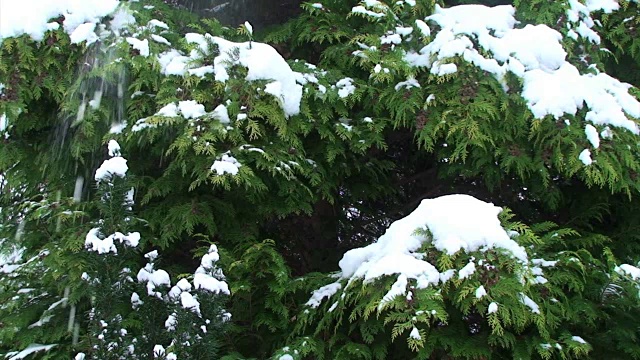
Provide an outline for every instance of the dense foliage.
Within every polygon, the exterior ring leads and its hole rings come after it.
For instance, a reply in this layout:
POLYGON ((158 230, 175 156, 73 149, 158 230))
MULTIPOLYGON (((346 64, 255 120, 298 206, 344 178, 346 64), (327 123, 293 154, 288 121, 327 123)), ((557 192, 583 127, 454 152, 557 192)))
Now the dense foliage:
MULTIPOLYGON (((118 359, 367 359, 640 358, 640 201, 639 92, 640 80, 640 4, 635 1, 513 1, 513 7, 451 6, 469 3, 410 0, 392 2, 329 0, 303 4, 303 13, 282 26, 255 33, 248 22, 234 30, 157 0, 123 2, 82 40, 62 26, 51 26, 40 40, 25 35, 0 38, 0 200, 0 353, 12 360, 24 357, 118 359), (422 222, 402 238, 389 238, 398 219, 425 215, 415 211, 422 200, 463 193, 504 208, 496 225, 514 245, 442 247, 439 227, 422 222), (437 274, 427 285, 397 264, 370 278, 357 270, 374 263, 373 244, 402 244, 406 237, 420 242, 401 251, 437 274), (110 160, 127 158, 125 172, 110 160), (347 262, 367 252, 359 264, 347 262)), ((481 226, 453 211, 447 221, 481 226)), ((64 15, 50 22, 65 24, 64 15)))

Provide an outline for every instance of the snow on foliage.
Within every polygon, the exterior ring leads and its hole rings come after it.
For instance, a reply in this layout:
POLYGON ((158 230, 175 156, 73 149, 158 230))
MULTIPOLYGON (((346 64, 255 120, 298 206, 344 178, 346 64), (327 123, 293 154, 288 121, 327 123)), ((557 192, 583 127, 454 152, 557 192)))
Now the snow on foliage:
POLYGON ((331 283, 333 284, 326 285, 315 291, 313 293, 311 297, 305 305, 315 308, 319 306, 324 298, 329 298, 339 291, 342 286, 340 283, 331 283))
POLYGON ((95 176, 95 180, 99 182, 102 181, 108 181, 114 177, 114 176, 123 177, 125 176, 128 169, 127 160, 120 156, 116 156, 111 158, 104 161, 101 165, 96 171, 95 176))
POLYGON ((635 280, 640 280, 640 268, 637 267, 632 265, 627 264, 623 264, 615 268, 615 272, 622 275, 626 275, 630 277, 635 280))
POLYGON ((214 265, 219 259, 219 254, 216 245, 211 245, 207 254, 204 255, 201 260, 201 264, 194 273, 194 280, 193 280, 195 289, 203 289, 216 294, 222 293, 228 295, 230 295, 228 284, 224 281, 221 281, 220 278, 224 278, 223 272, 214 265))
POLYGON ((127 235, 117 232, 103 239, 100 236, 100 228, 92 228, 87 234, 85 240, 85 245, 89 251, 95 251, 99 254, 104 254, 112 252, 112 253, 117 254, 117 249, 115 246, 116 242, 122 243, 130 247, 137 247, 140 239, 140 235, 138 232, 128 233, 127 235))
POLYGON ((241 164, 234 157, 227 154, 223 154, 220 160, 215 160, 210 170, 214 172, 218 175, 223 175, 227 173, 233 175, 237 175, 241 166, 241 164))
POLYGON ((27 34, 37 41, 42 40, 45 32, 58 27, 58 23, 52 23, 48 21, 61 15, 65 17, 61 24, 66 32, 72 35, 77 29, 81 29, 76 35, 78 42, 88 39, 92 39, 95 35, 93 28, 100 18, 112 13, 119 4, 119 0, 58 0, 54 1, 42 0, 25 0, 21 1, 1 1, 0 6, 0 39, 19 36, 23 34, 27 34))
MULTIPOLYGON (((451 255, 461 251, 470 252, 500 249, 518 261, 525 263, 528 259, 525 249, 512 240, 502 227, 498 218, 501 208, 479 200, 471 196, 455 194, 432 199, 425 199, 411 214, 391 224, 385 233, 375 243, 348 251, 339 262, 341 280, 348 279, 352 280, 361 279, 366 283, 387 275, 397 275, 397 281, 382 299, 381 306, 399 295, 406 295, 408 279, 416 279, 416 287, 420 289, 446 282, 453 276, 455 270, 450 268, 440 273, 435 266, 424 259, 418 251, 426 242, 431 242, 438 251, 451 255), (432 237, 416 234, 418 229, 428 230, 432 237)), ((319 306, 323 299, 333 296, 341 287, 340 281, 323 287, 314 292, 307 305, 313 307, 319 306)), ((476 264, 470 261, 466 266, 458 270, 458 279, 464 279, 474 273, 476 264)), ((476 292, 478 299, 486 294, 483 287, 476 292)))
POLYGON ((440 274, 432 264, 420 259, 415 252, 427 241, 432 241, 436 249, 451 255, 461 250, 469 252, 497 248, 503 249, 519 260, 527 261, 526 251, 514 241, 509 236, 501 226, 498 218, 501 208, 466 195, 450 195, 432 199, 423 200, 416 210, 404 218, 394 222, 377 242, 362 248, 353 249, 345 254, 339 264, 344 278, 356 277, 371 280, 384 275, 403 274, 409 278, 416 279, 419 287, 439 284, 440 274), (430 230, 432 239, 417 235, 415 231, 420 228, 430 230))
POLYGON ((202 76, 213 71, 216 81, 226 82, 229 78, 228 69, 232 66, 238 64, 247 68, 246 81, 271 80, 265 87, 264 91, 278 99, 284 111, 287 116, 297 115, 300 111, 300 104, 302 97, 302 86, 296 82, 300 75, 293 71, 279 53, 272 47, 266 44, 250 41, 252 42, 237 43, 207 34, 187 33, 184 39, 188 42, 197 44, 203 53, 210 53, 209 43, 217 45, 219 53, 215 58, 213 67, 194 71, 188 66, 192 61, 200 59, 201 55, 197 50, 193 50, 187 57, 174 49, 168 50, 157 57, 164 75, 178 75, 183 76, 189 73, 202 76))
MULTIPOLYGON (((581 74, 575 66, 566 61, 567 54, 562 45, 563 35, 545 25, 527 25, 522 28, 516 28, 515 9, 508 5, 489 7, 482 5, 463 5, 447 8, 436 5, 435 13, 425 19, 438 25, 440 29, 431 42, 417 52, 409 51, 405 56, 405 60, 414 66, 427 66, 433 74, 443 75, 455 72, 457 68, 455 64, 449 63, 449 59, 457 56, 474 65, 494 75, 506 89, 505 76, 508 71, 523 79, 522 95, 536 118, 551 116, 557 119, 566 114, 574 115, 586 105, 589 109, 585 119, 596 125, 612 125, 639 134, 640 130, 635 122, 627 117, 640 118, 640 104, 628 91, 631 85, 619 81, 604 73, 581 74), (474 40, 482 47, 483 53, 474 46, 474 40), (484 57, 488 51, 493 57, 484 57)), ((571 18, 578 19, 574 13, 586 13, 590 10, 612 10, 616 6, 610 1, 590 1, 587 7, 579 9, 576 1, 572 1, 571 18)), ((419 25, 423 32, 429 29, 419 25)), ((590 133, 589 141, 595 139, 590 133)), ((585 156, 583 162, 588 163, 585 156)))
POLYGON ((26 359, 31 355, 40 352, 45 352, 58 345, 56 344, 43 345, 39 344, 31 344, 23 350, 18 352, 10 352, 5 355, 5 358, 9 360, 15 360, 26 359))
POLYGON ((146 283, 148 295, 154 297, 162 298, 162 294, 160 292, 156 291, 156 287, 163 286, 170 286, 170 277, 168 273, 164 270, 160 269, 156 270, 152 263, 148 263, 145 267, 140 269, 137 275, 137 280, 141 283, 146 283))

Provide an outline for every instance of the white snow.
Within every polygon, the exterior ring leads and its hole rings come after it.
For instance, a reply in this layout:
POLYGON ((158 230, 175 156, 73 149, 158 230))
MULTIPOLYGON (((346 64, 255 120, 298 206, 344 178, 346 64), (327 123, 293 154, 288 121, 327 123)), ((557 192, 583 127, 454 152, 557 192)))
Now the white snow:
MULTIPOLYGON (((297 115, 300 111, 300 102, 302 98, 302 86, 296 83, 297 73, 293 72, 285 60, 274 48, 269 45, 257 42, 236 43, 206 34, 189 33, 185 35, 186 42, 198 44, 201 50, 206 53, 209 51, 206 39, 218 45, 220 53, 214 60, 214 74, 217 81, 225 82, 229 79, 228 68, 236 64, 246 67, 248 71, 246 80, 250 81, 261 80, 273 80, 265 86, 264 91, 278 99, 284 111, 287 116, 297 115), (239 56, 236 60, 232 55, 231 55, 236 48, 239 56)), ((167 54, 161 63, 167 62, 166 70, 174 62, 179 62, 175 67, 182 66, 182 75, 186 61, 181 58, 179 54, 172 53, 172 55, 167 54), (167 56, 172 56, 168 63, 167 56)), ((191 58, 198 58, 198 53, 192 53, 191 58)))
POLYGON ((245 21, 244 24, 244 26, 250 36, 254 35, 253 34, 253 26, 247 21, 245 21))
POLYGON ((397 281, 393 284, 391 288, 383 297, 377 309, 382 309, 385 305, 393 300, 397 296, 402 295, 406 295, 406 288, 408 284, 408 280, 406 274, 400 274, 397 279, 397 281))
POLYGON ((203 289, 211 292, 216 294, 223 293, 229 295, 230 293, 227 283, 219 280, 207 274, 203 273, 195 273, 194 276, 194 285, 196 289, 203 289))
POLYGON ((0 115, 0 132, 2 132, 6 130, 8 126, 8 122, 7 120, 6 113, 5 115, 4 113, 0 115))
POLYGON ((630 277, 635 280, 640 280, 640 268, 637 267, 632 265, 627 264, 623 264, 621 265, 616 267, 615 270, 618 274, 631 276, 630 277))
POLYGON ((329 298, 339 291, 343 287, 339 282, 335 282, 324 286, 313 292, 311 297, 305 305, 316 308, 320 305, 324 298, 329 298))
POLYGON ((526 306, 530 308, 531 312, 536 314, 540 314, 539 306, 533 300, 523 293, 519 293, 520 301, 526 306))
POLYGON ((161 299, 161 294, 154 289, 158 286, 170 286, 170 279, 169 275, 166 271, 161 269, 157 270, 154 269, 152 264, 147 264, 145 267, 140 269, 137 275, 137 280, 142 283, 145 282, 147 287, 148 295, 151 296, 155 296, 161 299))
POLYGON ((132 37, 127 37, 126 40, 132 47, 134 49, 138 50, 141 56, 147 57, 150 55, 149 44, 148 39, 140 40, 136 38, 132 37))
POLYGON ((415 327, 413 327, 413 328, 409 335, 412 338, 417 340, 421 340, 422 339, 419 333, 419 330, 415 327))
POLYGON ((354 13, 358 14, 362 14, 378 19, 384 17, 385 15, 384 13, 380 13, 372 11, 367 9, 363 6, 359 5, 352 8, 351 12, 354 13))
POLYGON ((380 38, 381 42, 381 44, 400 44, 402 41, 401 36, 398 34, 387 34, 389 35, 385 35, 380 38))
POLYGON ((423 21, 419 19, 415 21, 416 25, 424 37, 430 37, 431 35, 431 31, 428 25, 423 21))
MULTIPOLYGON (((391 301, 395 296, 406 294, 406 285, 409 279, 415 279, 417 288, 423 288, 445 282, 453 276, 455 270, 449 269, 440 273, 434 265, 424 260, 422 254, 415 253, 425 242, 431 242, 437 250, 452 255, 461 250, 468 252, 499 249, 521 262, 527 262, 528 258, 524 249, 511 239, 501 226, 498 218, 501 208, 467 195, 449 195, 433 199, 426 199, 409 215, 392 223, 385 233, 375 243, 348 251, 339 263, 341 269, 340 278, 350 280, 361 279, 366 282, 388 275, 397 275, 396 282, 384 297, 383 302, 391 301), (418 229, 428 229, 433 238, 416 234, 418 229)), ((323 287, 314 292, 307 305, 317 307, 325 297, 331 297, 342 287, 339 281, 323 287)), ((475 262, 470 262, 457 272, 462 280, 475 272, 475 262)))
MULTIPOLYGON (((559 120, 564 114, 576 115, 579 110, 588 106, 586 120, 595 125, 612 125, 626 129, 635 134, 640 134, 639 126, 627 116, 640 118, 640 102, 628 93, 630 86, 603 73, 591 74, 581 74, 576 67, 565 60, 567 54, 562 45, 562 34, 544 25, 528 25, 520 29, 515 29, 515 9, 508 5, 489 7, 481 5, 462 5, 444 9, 437 5, 434 14, 425 19, 437 23, 441 28, 431 42, 418 51, 408 50, 404 59, 411 65, 429 67, 432 74, 445 75, 458 71, 455 64, 448 63, 448 59, 458 56, 492 74, 507 88, 503 78, 508 70, 523 80, 523 97, 536 119, 551 116, 559 120), (485 52, 474 47, 473 38, 485 52), (492 57, 484 57, 488 52, 492 57)), ((584 9, 572 10, 573 21, 579 21, 579 15, 598 10, 611 11, 618 5, 611 0, 593 1, 584 9)), ((424 34, 428 30, 419 22, 415 22, 424 34)), ((584 6, 573 0, 571 5, 584 6)))
POLYGON ((147 23, 147 27, 152 28, 154 28, 169 29, 169 27, 166 23, 156 19, 152 19, 147 23))
POLYGON ((108 142, 108 152, 109 156, 120 156, 120 151, 121 149, 119 144, 115 139, 114 141, 113 139, 108 142))
POLYGON ((95 179, 97 182, 104 181, 108 181, 114 177, 112 176, 124 177, 128 169, 127 160, 119 156, 110 158, 104 161, 101 165, 96 171, 95 175, 95 179))
POLYGON ((165 44, 169 46, 171 46, 171 43, 165 38, 159 35, 155 34, 152 34, 150 35, 152 39, 153 40, 158 43, 165 44))
POLYGON ((239 171, 239 167, 241 167, 241 165, 234 157, 224 154, 220 160, 216 160, 211 167, 211 171, 215 171, 216 175, 223 175, 227 173, 232 175, 236 175, 239 171))
POLYGON ((140 240, 140 235, 138 232, 128 233, 127 235, 117 232, 103 239, 100 236, 100 228, 92 228, 87 234, 85 238, 85 246, 91 251, 95 251, 99 254, 105 254, 111 252, 117 255, 117 249, 114 243, 119 242, 131 247, 137 247, 140 240))
MULTIPOLYGON (((65 31, 71 35, 80 25, 87 23, 96 23, 101 18, 113 12, 120 2, 116 0, 58 0, 54 1, 46 0, 23 0, 21 1, 0 1, 0 39, 19 36, 25 33, 38 42, 42 40, 45 32, 50 29, 49 20, 60 15, 64 16, 63 26, 65 31)), ((80 31, 85 35, 88 34, 89 25, 85 25, 86 29, 80 31)), ((78 32, 76 40, 82 38, 78 32)))
POLYGON ((588 140, 592 145, 595 148, 599 148, 600 140, 597 129, 592 125, 588 123, 585 127, 585 134, 588 140))
POLYGON ((111 30, 115 32, 119 37, 121 30, 125 29, 127 26, 132 25, 136 23, 136 19, 126 7, 119 7, 117 11, 112 15, 113 17, 109 24, 111 30))
POLYGON ((338 90, 338 94, 341 98, 345 98, 354 93, 356 88, 353 84, 353 79, 347 77, 340 80, 336 83, 336 87, 340 90, 338 90))
POLYGON ((31 344, 20 352, 14 351, 16 352, 10 352, 5 355, 5 358, 9 360, 17 360, 24 359, 33 354, 43 351, 45 352, 56 346, 57 344, 44 345, 38 344, 31 344))
POLYGON ((414 78, 408 78, 406 81, 400 82, 395 85, 394 89, 397 91, 403 88, 409 89, 413 87, 419 88, 421 87, 417 80, 414 78))
POLYGON ((155 345, 153 349, 154 358, 165 355, 165 348, 161 345, 155 345))
POLYGON ((199 301, 190 293, 188 292, 182 292, 180 295, 180 302, 183 307, 183 308, 188 309, 199 315, 201 314, 199 301))
POLYGON ((146 258, 150 261, 153 262, 156 258, 157 260, 158 255, 159 255, 157 250, 153 250, 153 251, 147 253, 143 256, 146 258))
POLYGON ((494 302, 493 302, 489 304, 487 312, 488 314, 495 313, 498 311, 498 304, 494 302))
POLYGON ((135 292, 133 292, 130 299, 131 304, 134 309, 143 304, 143 302, 140 298, 138 294, 135 292))
POLYGON ((98 40, 98 36, 96 35, 94 31, 96 24, 89 22, 90 23, 85 23, 78 26, 70 35, 71 44, 72 43, 76 44, 85 41, 87 46, 93 43, 98 40))
POLYGON ((188 100, 186 101, 181 101, 178 103, 178 107, 183 117, 188 119, 191 118, 196 118, 205 115, 206 113, 204 105, 200 104, 193 100, 188 100))
POLYGON ((587 344, 587 342, 582 338, 578 336, 572 336, 572 340, 578 342, 582 344, 587 344))
POLYGON ((475 294, 475 296, 478 300, 479 299, 487 295, 487 293, 484 287, 482 285, 476 289, 475 294))
POLYGON ((461 269, 459 271, 459 279, 465 279, 472 275, 475 271, 475 263, 471 261, 461 269))
POLYGON ((172 49, 159 55, 158 56, 158 61, 161 67, 161 73, 168 76, 171 75, 175 75, 182 76, 186 74, 187 70, 187 63, 192 60, 189 57, 182 55, 175 49, 172 49))
POLYGON ((215 73, 214 67, 209 65, 208 65, 200 67, 189 69, 187 70, 188 74, 200 77, 200 78, 204 78, 206 74, 215 73))
POLYGON ((161 108, 155 115, 155 116, 159 116, 174 117, 178 116, 178 108, 176 104, 174 103, 169 103, 161 108))
POLYGON ((591 153, 588 149, 584 149, 579 155, 579 160, 586 166, 592 165, 593 161, 591 157, 591 153))
MULTIPOLYGON (((231 120, 230 119, 227 108, 223 104, 219 104, 214 110, 213 109, 212 116, 217 119, 222 123, 225 124, 229 124, 231 120)), ((239 114, 238 116, 238 120, 244 119, 239 114)), ((246 115, 243 117, 246 118, 246 115)))

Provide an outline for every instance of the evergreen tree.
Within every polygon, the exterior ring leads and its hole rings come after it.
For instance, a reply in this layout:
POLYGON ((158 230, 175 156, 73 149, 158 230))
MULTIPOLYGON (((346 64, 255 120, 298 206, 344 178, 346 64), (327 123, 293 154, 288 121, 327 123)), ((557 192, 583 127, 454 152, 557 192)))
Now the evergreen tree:
POLYGON ((302 15, 266 32, 246 22, 234 30, 159 0, 126 1, 105 0, 88 9, 51 6, 39 29, 11 22, 0 31, 0 236, 2 249, 0 287, 0 354, 16 359, 30 355, 53 358, 279 359, 612 358, 640 358, 639 327, 640 248, 638 118, 638 1, 514 1, 512 5, 486 6, 469 2, 324 0, 302 4, 302 15))

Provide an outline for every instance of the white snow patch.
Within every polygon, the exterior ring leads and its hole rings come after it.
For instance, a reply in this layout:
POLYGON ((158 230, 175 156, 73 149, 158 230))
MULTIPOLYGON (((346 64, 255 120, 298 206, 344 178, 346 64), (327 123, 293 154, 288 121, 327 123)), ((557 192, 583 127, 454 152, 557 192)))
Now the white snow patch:
POLYGON ((120 151, 121 149, 119 144, 115 139, 114 141, 113 139, 108 142, 108 152, 109 156, 120 156, 120 151))
POLYGON ((412 338, 417 340, 421 340, 422 339, 419 333, 419 330, 415 327, 413 327, 413 328, 409 335, 412 338))
POLYGON ((147 23, 147 27, 152 28, 159 28, 168 30, 169 28, 169 27, 166 23, 156 19, 152 19, 147 23))
POLYGON ((171 46, 171 43, 165 38, 159 35, 153 34, 150 35, 152 39, 153 40, 158 43, 164 44, 170 46, 171 46))
MULTIPOLYGON (((418 51, 408 51, 404 58, 410 65, 430 67, 431 74, 446 75, 457 71, 455 64, 447 63, 447 59, 457 56, 494 75, 505 87, 504 76, 508 71, 523 79, 523 97, 536 118, 543 118, 550 115, 557 119, 566 114, 576 115, 578 111, 586 105, 589 109, 585 119, 595 125, 611 125, 624 128, 635 134, 640 133, 638 126, 631 118, 640 118, 640 102, 627 92, 632 85, 623 83, 603 73, 593 74, 581 74, 576 67, 566 61, 567 54, 562 45, 562 34, 544 25, 528 25, 520 29, 515 29, 515 9, 509 5, 490 7, 479 5, 462 5, 444 9, 436 5, 435 13, 425 19, 436 23, 442 28, 430 43, 418 51), (488 53, 493 54, 493 58, 487 58, 475 47, 472 38, 488 53)), ((594 10, 610 11, 617 6, 612 0, 594 1, 583 10, 576 10, 574 19, 568 19, 577 23, 580 14, 594 10)), ((571 0, 572 5, 585 6, 571 0)), ((425 28, 417 22, 419 29, 425 28)))
POLYGON ((159 116, 174 117, 178 116, 178 108, 176 104, 174 103, 170 103, 161 108, 155 115, 155 116, 159 116))
POLYGON ((640 280, 640 268, 637 267, 632 265, 626 264, 622 264, 622 265, 615 267, 615 270, 618 274, 630 276, 632 279, 636 280, 640 280))
POLYGON ((487 312, 488 314, 495 313, 498 311, 498 304, 494 302, 493 302, 489 304, 487 312))
POLYGON ((117 255, 117 249, 114 243, 119 242, 131 247, 137 247, 140 240, 140 233, 136 232, 125 234, 117 232, 103 239, 100 237, 100 228, 92 228, 87 234, 85 238, 85 246, 91 251, 95 251, 99 254, 105 254, 111 252, 117 255))
POLYGON ((177 324, 177 320, 175 312, 169 315, 169 316, 165 322, 165 328, 169 331, 174 331, 177 324))
POLYGON ((465 279, 472 275, 475 271, 475 263, 472 261, 459 270, 459 278, 460 280, 465 279))
POLYGON ((520 301, 526 306, 530 308, 531 312, 536 314, 540 314, 539 306, 533 300, 523 293, 519 293, 520 301))
POLYGON ((415 21, 416 25, 424 37, 430 37, 431 35, 431 31, 428 25, 423 21, 418 19, 418 20, 415 21))
MULTIPOLYGON (((207 53, 209 49, 206 39, 218 45, 220 53, 214 60, 214 74, 217 81, 225 82, 229 77, 227 69, 231 66, 237 64, 244 66, 249 70, 245 79, 249 81, 262 80, 274 80, 266 85, 265 92, 271 94, 279 100, 284 111, 287 116, 297 115, 300 111, 300 102, 302 98, 302 86, 296 83, 297 73, 293 72, 285 60, 274 48, 269 45, 257 42, 251 42, 237 43, 207 34, 203 35, 194 33, 187 33, 184 38, 189 42, 198 44, 202 51, 207 53), (238 58, 236 59, 231 55, 237 48, 238 58)), ((180 55, 172 54, 171 62, 178 60, 180 55)), ((192 54, 192 58, 197 58, 197 54, 192 54)), ((178 61, 184 64, 183 60, 178 61)))
POLYGON ((6 130, 8 126, 8 122, 7 120, 6 113, 5 115, 4 113, 0 115, 0 132, 2 132, 6 130))
MULTIPOLYGON (((64 16, 63 26, 66 32, 71 34, 81 25, 87 23, 96 23, 101 18, 113 12, 120 2, 116 0, 58 0, 54 1, 46 0, 24 0, 20 1, 0 1, 0 39, 19 36, 23 34, 27 34, 36 41, 41 41, 46 31, 51 29, 49 20, 60 15, 64 16)), ((76 40, 82 37, 78 32, 76 40)), ((91 25, 85 25, 87 29, 91 25)), ((93 27, 90 32, 93 33, 93 27)))
POLYGON ((340 80, 336 83, 336 87, 340 90, 338 90, 338 94, 341 98, 345 98, 354 93, 356 88, 353 84, 353 79, 347 77, 340 80))
POLYGON ((579 160, 586 166, 592 165, 593 161, 591 157, 591 153, 588 149, 584 149, 579 155, 579 160))
POLYGON ((94 23, 85 23, 78 26, 70 35, 70 42, 76 44, 85 41, 87 46, 93 43, 98 40, 98 36, 94 32, 96 24, 94 23))
POLYGON ((339 282, 335 282, 324 286, 314 291, 311 297, 305 305, 309 306, 313 308, 317 308, 320 305, 324 298, 329 298, 339 291, 343 287, 339 282))
POLYGON ((180 301, 183 308, 190 310, 199 315, 201 314, 199 301, 190 293, 188 292, 182 292, 180 295, 180 301))
POLYGON ((475 294, 475 296, 478 300, 479 299, 487 295, 487 293, 484 287, 482 285, 476 289, 475 294))
POLYGON ((152 264, 147 264, 145 267, 140 269, 137 275, 137 280, 142 283, 146 283, 148 294, 150 296, 155 296, 161 299, 162 295, 160 293, 155 291, 155 288, 159 286, 170 286, 170 279, 169 275, 166 271, 161 269, 157 270, 154 269, 152 264))
POLYGON ((205 115, 206 113, 204 105, 200 104, 193 100, 188 100, 186 101, 180 101, 178 104, 178 108, 184 118, 190 119, 191 118, 196 118, 205 115))
POLYGON ((572 340, 578 342, 582 344, 587 344, 587 342, 582 338, 578 336, 572 336, 572 340))
POLYGON ((201 264, 196 271, 194 275, 194 280, 193 280, 195 289, 203 289, 216 294, 222 293, 227 295, 231 294, 227 283, 223 281, 224 276, 220 270, 216 268, 215 264, 219 259, 219 255, 217 247, 215 245, 211 245, 207 254, 204 255, 201 260, 201 264))
POLYGON ((216 160, 211 167, 211 171, 215 171, 217 175, 224 175, 226 172, 232 175, 236 175, 239 171, 239 167, 242 165, 233 157, 229 155, 223 154, 220 160, 216 160))
MULTIPOLYGON (((227 108, 223 104, 219 104, 213 111, 212 114, 214 118, 218 119, 221 123, 225 124, 229 124, 231 120, 230 119, 227 108)), ((239 114, 238 116, 238 120, 241 120, 239 114)), ((246 114, 245 117, 246 119, 246 114)))
POLYGON ((96 171, 95 175, 95 179, 97 182, 104 181, 108 181, 114 177, 112 176, 124 177, 128 169, 127 160, 119 156, 116 156, 111 158, 104 161, 101 165, 96 171))
MULTIPOLYGON (((512 240, 501 226, 498 218, 501 208, 466 195, 449 195, 437 198, 423 200, 416 210, 403 219, 395 221, 374 244, 348 251, 339 263, 342 279, 362 279, 367 282, 385 275, 397 274, 417 281, 417 288, 423 288, 448 280, 453 274, 451 269, 440 274, 434 266, 415 253, 425 242, 431 241, 438 250, 451 255, 461 250, 469 252, 500 248, 522 262, 528 261, 525 250, 512 240), (432 233, 432 238, 415 234, 417 229, 427 229, 432 233)), ((475 267, 474 263, 470 263, 458 272, 461 277, 469 276, 475 267)))
POLYGON ((413 87, 419 88, 421 87, 418 81, 414 78, 409 78, 405 81, 397 83, 394 88, 397 91, 403 88, 409 89, 413 87))
POLYGON ((161 67, 161 73, 168 76, 171 75, 175 75, 182 76, 186 74, 187 70, 187 64, 191 59, 188 57, 181 54, 175 49, 172 49, 168 51, 158 55, 158 61, 161 67))
POLYGON ((44 351, 45 352, 58 345, 56 344, 45 345, 37 344, 29 344, 26 348, 19 352, 10 352, 5 355, 5 358, 9 360, 17 360, 24 359, 33 354, 44 351))
POLYGON ((148 57, 150 53, 148 39, 141 40, 131 37, 129 37, 125 40, 134 48, 132 49, 138 50, 141 56, 148 57))
POLYGON ((592 125, 588 123, 585 127, 585 134, 588 140, 592 145, 595 148, 599 148, 600 142, 600 140, 597 129, 592 125))
POLYGON ((397 296, 402 295, 406 295, 407 291, 408 280, 406 274, 400 274, 398 277, 396 282, 392 285, 390 290, 384 295, 381 301, 378 306, 379 310, 383 308, 386 304, 392 301, 397 296))

